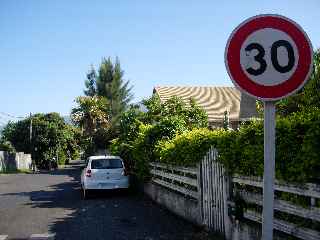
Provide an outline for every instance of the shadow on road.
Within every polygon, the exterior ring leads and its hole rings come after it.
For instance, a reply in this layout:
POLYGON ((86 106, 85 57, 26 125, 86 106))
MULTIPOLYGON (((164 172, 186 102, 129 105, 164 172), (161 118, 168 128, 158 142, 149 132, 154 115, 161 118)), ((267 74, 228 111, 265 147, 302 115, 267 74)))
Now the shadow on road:
POLYGON ((62 182, 58 184, 48 186, 48 190, 14 193, 7 193, 7 195, 18 195, 29 196, 31 201, 26 204, 33 208, 49 208, 62 209, 57 216, 53 216, 55 220, 49 225, 50 232, 55 233, 55 239, 60 240, 104 239, 113 240, 180 240, 203 239, 197 237, 199 230, 189 223, 171 214, 143 196, 130 194, 122 191, 109 191, 101 193, 96 193, 88 200, 82 200, 80 192, 80 169, 78 165, 70 168, 61 169, 46 173, 49 175, 55 175, 68 180, 62 182))

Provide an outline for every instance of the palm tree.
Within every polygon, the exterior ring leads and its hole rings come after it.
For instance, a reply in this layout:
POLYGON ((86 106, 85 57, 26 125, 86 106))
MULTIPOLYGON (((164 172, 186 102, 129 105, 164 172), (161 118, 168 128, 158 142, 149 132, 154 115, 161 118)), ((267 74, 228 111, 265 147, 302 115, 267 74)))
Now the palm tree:
POLYGON ((108 114, 110 111, 110 106, 106 98, 97 96, 82 96, 76 98, 76 102, 78 106, 72 109, 71 116, 72 121, 77 125, 80 126, 85 134, 92 137, 97 132, 99 128, 108 128, 110 123, 110 115, 108 114))

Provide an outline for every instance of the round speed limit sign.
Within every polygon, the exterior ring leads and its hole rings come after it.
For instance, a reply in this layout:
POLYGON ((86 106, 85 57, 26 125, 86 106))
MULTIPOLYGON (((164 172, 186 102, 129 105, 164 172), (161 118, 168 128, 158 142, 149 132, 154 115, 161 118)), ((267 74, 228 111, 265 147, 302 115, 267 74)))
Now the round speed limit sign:
POLYGON ((265 101, 271 101, 283 98, 293 93, 302 87, 307 80, 312 70, 312 66, 313 50, 309 38, 300 26, 291 20, 285 17, 277 15, 260 15, 251 18, 240 24, 232 33, 228 41, 225 52, 225 63, 230 77, 234 84, 241 90, 252 96, 265 101))

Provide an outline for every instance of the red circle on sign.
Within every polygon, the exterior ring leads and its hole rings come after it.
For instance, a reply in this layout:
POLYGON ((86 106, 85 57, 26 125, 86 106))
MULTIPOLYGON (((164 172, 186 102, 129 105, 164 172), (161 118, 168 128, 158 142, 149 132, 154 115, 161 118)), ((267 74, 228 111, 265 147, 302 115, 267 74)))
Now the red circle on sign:
POLYGON ((226 47, 225 56, 226 66, 230 77, 236 86, 250 95, 262 100, 271 101, 280 99, 292 94, 301 88, 307 80, 312 70, 312 64, 313 58, 312 47, 309 39, 302 29, 294 22, 282 16, 276 15, 260 15, 249 19, 242 23, 234 30, 229 39, 226 47), (268 86, 258 84, 250 79, 243 70, 240 63, 240 51, 242 45, 249 35, 258 30, 264 29, 265 28, 273 28, 284 32, 290 36, 296 44, 299 54, 299 58, 296 70, 288 80, 280 84, 268 86))

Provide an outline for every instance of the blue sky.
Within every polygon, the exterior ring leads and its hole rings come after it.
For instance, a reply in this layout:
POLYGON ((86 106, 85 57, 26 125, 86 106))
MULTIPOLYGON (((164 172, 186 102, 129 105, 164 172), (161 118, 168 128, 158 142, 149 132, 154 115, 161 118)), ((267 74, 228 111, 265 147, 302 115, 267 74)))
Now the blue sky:
MULTIPOLYGON (((242 21, 251 16, 263 13, 277 13, 288 17, 299 23, 309 35, 314 48, 320 48, 320 34, 319 21, 320 0, 284 0, 254 1, 250 0, 236 1, 179 1, 95 1, 31 0, 27 1, 4 0, 0 1, 0 62, 1 76, 0 111, 16 116, 25 116, 30 112, 58 112, 64 115, 69 114, 74 102, 75 97, 83 94, 85 76, 91 64, 97 67, 104 56, 119 57, 127 79, 131 81, 136 102, 151 95, 153 87, 159 85, 199 85, 232 86, 224 65, 224 50, 227 39, 234 28, 242 21)), ((0 114, 0 124, 11 118, 0 114)))

